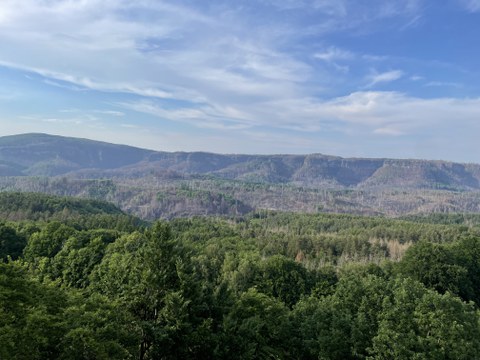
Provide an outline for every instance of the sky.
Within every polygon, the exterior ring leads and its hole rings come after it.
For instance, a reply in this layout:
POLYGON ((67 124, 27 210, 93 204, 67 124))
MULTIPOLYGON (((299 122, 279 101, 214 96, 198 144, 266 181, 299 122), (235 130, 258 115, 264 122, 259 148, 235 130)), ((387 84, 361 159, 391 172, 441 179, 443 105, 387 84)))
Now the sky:
POLYGON ((319 153, 349 157, 421 158, 480 163, 480 0, 174 0, 0 0, 0 136, 22 133, 37 132, 94 139, 165 151, 205 151, 221 153, 301 154, 319 153))

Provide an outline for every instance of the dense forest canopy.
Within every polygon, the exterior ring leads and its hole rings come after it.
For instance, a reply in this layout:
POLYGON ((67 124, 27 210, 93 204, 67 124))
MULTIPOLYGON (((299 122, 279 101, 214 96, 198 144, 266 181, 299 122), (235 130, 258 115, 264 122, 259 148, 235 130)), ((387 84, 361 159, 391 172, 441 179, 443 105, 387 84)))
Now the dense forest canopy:
POLYGON ((0 358, 5 359, 274 359, 476 359, 480 351, 480 228, 477 216, 459 215, 393 219, 347 215, 282 213, 265 211, 232 218, 201 217, 146 223, 125 214, 106 203, 31 194, 2 194, 16 215, 14 219, 5 219, 9 205, 0 204, 4 220, 0 225, 0 358))

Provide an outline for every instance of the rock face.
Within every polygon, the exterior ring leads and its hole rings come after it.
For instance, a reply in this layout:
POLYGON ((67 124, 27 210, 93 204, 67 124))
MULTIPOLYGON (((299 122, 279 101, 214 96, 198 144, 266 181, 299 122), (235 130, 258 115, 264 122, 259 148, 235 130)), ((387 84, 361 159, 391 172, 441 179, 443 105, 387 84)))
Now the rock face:
POLYGON ((199 176, 259 183, 288 184, 313 188, 356 188, 360 189, 381 188, 432 189, 453 190, 480 190, 480 166, 475 164, 463 164, 439 161, 379 159, 343 158, 319 154, 303 155, 227 155, 198 152, 161 152, 89 140, 41 134, 25 134, 0 138, 0 176, 46 176, 67 175, 74 178, 102 178, 107 177, 136 178, 152 174, 162 178, 190 178, 199 176))

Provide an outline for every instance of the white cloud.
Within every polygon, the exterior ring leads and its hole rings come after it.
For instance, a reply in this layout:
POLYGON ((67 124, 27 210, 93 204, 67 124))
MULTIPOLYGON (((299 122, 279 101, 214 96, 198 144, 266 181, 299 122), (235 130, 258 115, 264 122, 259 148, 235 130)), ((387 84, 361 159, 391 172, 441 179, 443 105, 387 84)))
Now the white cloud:
POLYGON ((375 73, 371 75, 367 78, 369 82, 367 86, 367 87, 371 87, 377 84, 382 83, 386 83, 398 80, 404 76, 404 72, 400 70, 394 70, 390 71, 381 73, 375 73))
POLYGON ((427 83, 426 82, 425 86, 430 87, 450 87, 461 88, 462 86, 462 84, 455 82, 436 81, 431 81, 427 83))
MULTIPOLYGON (((246 5, 204 7, 200 11, 195 3, 145 0, 89 0, 73 1, 3 0, 0 9, 0 65, 42 75, 39 81, 77 91, 92 90, 133 95, 113 104, 158 118, 158 122, 166 121, 188 123, 200 129, 217 129, 223 135, 229 130, 243 133, 253 139, 253 133, 265 133, 265 128, 302 132, 301 139, 311 133, 342 133, 359 131, 373 136, 415 134, 436 131, 455 120, 459 125, 471 130, 479 117, 479 99, 421 99, 397 92, 357 91, 360 80, 369 84, 363 90, 402 79, 406 74, 395 65, 391 71, 371 74, 365 79, 353 71, 349 95, 340 97, 334 82, 341 76, 331 69, 347 72, 352 60, 388 62, 392 57, 356 54, 345 48, 324 46, 328 39, 319 42, 324 48, 306 49, 301 37, 369 27, 368 23, 398 17, 407 24, 418 18, 423 1, 405 0, 372 0, 367 7, 354 0, 293 0, 285 1, 263 0, 284 8, 277 11, 307 11, 314 21, 304 27, 299 27, 285 16, 275 20, 260 15, 249 17, 242 12, 246 5)), ((125 140, 128 130, 124 125, 134 125, 127 115, 114 125, 124 129, 125 140)), ((89 112, 101 118, 102 113, 91 109, 101 109, 103 105, 91 105, 89 112)), ((102 110, 104 115, 121 116, 116 110, 102 110)), ((221 142, 227 147, 234 135, 221 142)), ((63 119, 62 116, 48 116, 44 119, 63 119)), ((366 65, 386 68, 386 64, 366 65)), ((475 9, 475 3, 471 1, 469 9, 475 9)), ((411 80, 421 80, 412 76, 411 80)))
POLYGON ((19 6, 16 1, 6 0, 1 6, 9 11, 12 21, 1 23, 0 29, 0 65, 39 74, 44 77, 43 81, 50 85, 76 91, 88 89, 109 92, 122 92, 150 98, 172 99, 197 103, 212 103, 221 102, 226 108, 230 100, 248 102, 252 96, 267 97, 289 97, 301 91, 300 83, 307 82, 311 75, 311 67, 288 52, 278 51, 275 41, 281 35, 246 27, 243 20, 230 15, 217 14, 210 16, 180 5, 172 5, 163 1, 113 1, 87 0, 75 2, 63 0, 47 3, 34 0, 23 0, 19 6), (128 14, 133 11, 135 17, 128 14))
POLYGON ((330 132, 343 133, 351 131, 367 134, 388 135, 421 134, 427 135, 431 132, 447 131, 453 125, 467 129, 477 125, 480 115, 480 98, 466 99, 441 98, 437 99, 423 99, 396 92, 363 91, 323 101, 313 98, 303 98, 279 100, 270 100, 233 109, 226 109, 205 106, 194 109, 189 108, 179 109, 166 109, 149 102, 137 102, 118 104, 132 110, 175 121, 186 122, 200 128, 213 128, 227 130, 238 129, 249 129, 253 131, 259 127, 291 130, 299 132, 314 133, 330 132))
POLYGON ((116 104, 127 109, 155 116, 166 121, 174 121, 186 123, 193 125, 199 128, 205 128, 223 130, 236 130, 248 128, 253 126, 254 122, 246 117, 241 111, 230 107, 223 108, 219 106, 216 107, 207 105, 200 106, 196 108, 186 107, 188 108, 171 108, 160 106, 150 101, 139 101, 135 102, 126 102, 116 104))
POLYGON ((309 5, 312 11, 323 13, 325 17, 321 24, 316 27, 319 30, 327 32, 334 32, 340 30, 357 30, 363 32, 369 32, 371 28, 375 26, 376 21, 387 19, 397 19, 401 20, 399 28, 405 28, 413 25, 417 22, 422 11, 422 5, 425 0, 370 0, 367 5, 356 0, 312 0, 309 5))
POLYGON ((116 117, 124 117, 125 115, 125 113, 120 111, 112 110, 94 110, 94 112, 99 114, 108 115, 116 117))
MULTIPOLYGON (((192 5, 186 6, 179 2, 140 0, 135 2, 124 0, 41 1, 33 0, 3 0, 2 5, 4 21, 0 22, 0 65, 40 74, 48 84, 78 91, 87 89, 109 92, 121 92, 158 100, 176 100, 189 103, 193 114, 199 107, 210 109, 242 109, 247 105, 257 109, 266 104, 310 97, 312 92, 318 92, 334 75, 317 73, 308 60, 283 47, 297 41, 299 28, 290 29, 288 22, 284 25, 279 22, 265 25, 259 16, 256 21, 241 14, 241 7, 226 9, 220 6, 198 10, 192 5)), ((289 8, 305 8, 331 16, 348 27, 378 18, 407 15, 418 11, 417 2, 400 0, 375 1, 378 6, 359 7, 355 1, 345 0, 292 0, 282 6, 289 8)), ((351 60, 355 54, 345 49, 330 47, 314 55, 319 60, 330 63, 332 69, 345 73, 349 71, 349 65, 337 62, 351 60)), ((396 80, 404 74, 398 70, 381 74, 377 74, 370 79, 371 85, 396 80)), ((280 6, 279 1, 265 0, 280 6)), ((249 115, 248 123, 255 120, 249 115)), ((266 117, 272 117, 259 110, 266 117)), ((170 113, 178 119, 178 114, 170 113)))
POLYGON ((353 58, 354 56, 355 55, 351 52, 347 50, 343 50, 335 47, 329 47, 329 48, 324 51, 325 52, 321 52, 314 54, 314 58, 328 62, 332 62, 339 60, 348 60, 353 58))

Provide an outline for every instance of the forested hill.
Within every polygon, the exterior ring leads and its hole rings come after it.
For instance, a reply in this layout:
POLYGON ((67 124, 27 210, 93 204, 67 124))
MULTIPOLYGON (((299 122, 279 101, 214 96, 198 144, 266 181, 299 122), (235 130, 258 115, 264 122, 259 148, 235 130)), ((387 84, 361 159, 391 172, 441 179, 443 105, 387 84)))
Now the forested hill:
POLYGON ((94 228, 98 227, 109 228, 120 228, 125 230, 129 230, 146 224, 137 217, 125 213, 113 204, 104 201, 87 199, 83 199, 34 193, 0 192, 0 221, 4 220, 17 221, 36 221, 40 220, 45 221, 60 221, 64 223, 74 223, 78 226, 82 227, 94 228))
POLYGON ((15 212, 34 213, 49 213, 50 215, 62 212, 76 213, 80 215, 89 215, 104 214, 115 215, 124 214, 121 210, 111 203, 96 200, 80 199, 48 195, 36 193, 18 193, 2 192, 0 195, 0 213, 4 218, 9 213, 15 212))
POLYGON ((454 163, 441 161, 378 159, 344 158, 319 154, 303 155, 227 155, 196 152, 161 152, 83 139, 71 138, 41 134, 25 134, 4 137, 0 137, 0 176, 43 176, 66 175, 79 178, 100 178, 109 177, 136 178, 153 174, 159 177, 174 179, 194 178, 199 176, 259 183, 288 184, 307 187, 350 188, 370 189, 377 188, 441 189, 452 190, 480 190, 480 165, 454 163))

